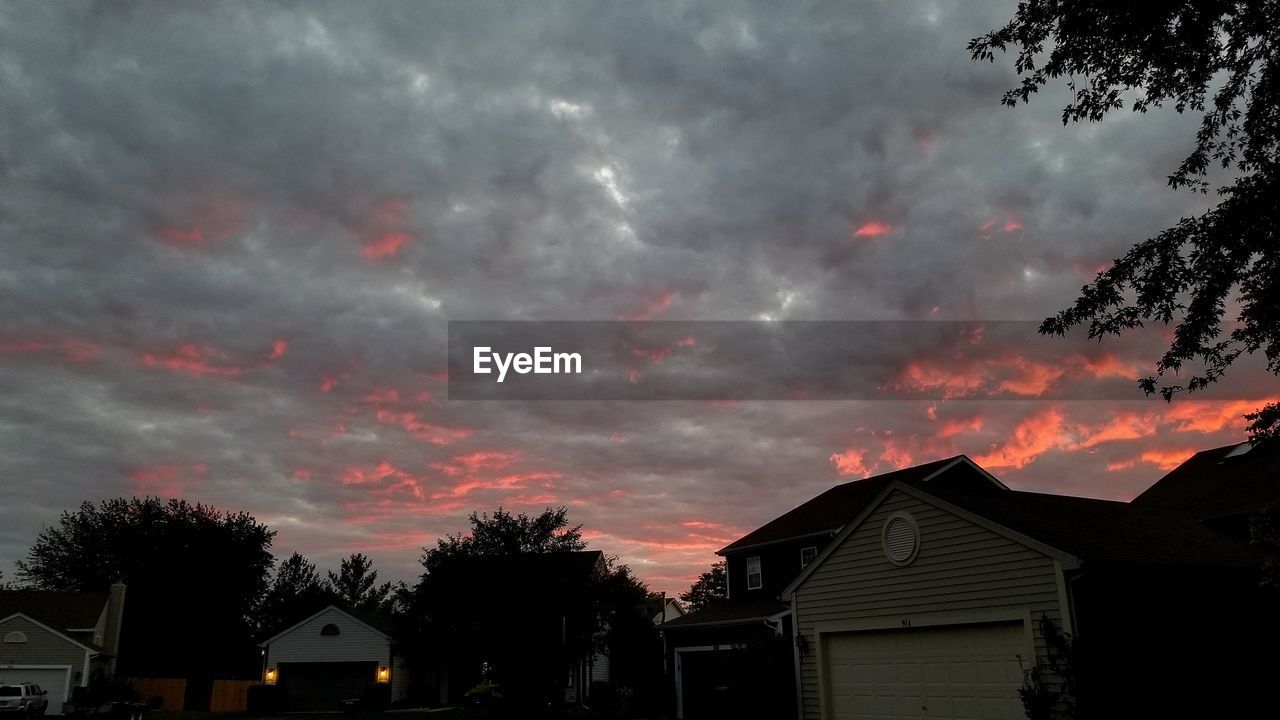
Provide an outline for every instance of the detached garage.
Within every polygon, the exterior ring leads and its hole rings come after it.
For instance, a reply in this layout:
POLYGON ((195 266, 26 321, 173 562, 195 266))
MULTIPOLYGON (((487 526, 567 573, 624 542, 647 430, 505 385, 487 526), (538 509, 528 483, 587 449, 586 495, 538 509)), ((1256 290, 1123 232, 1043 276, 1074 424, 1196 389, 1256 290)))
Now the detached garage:
POLYGON ((807 720, 930 718, 1018 719, 1027 717, 1018 693, 1027 671, 1039 664, 1050 706, 1104 716, 1254 716, 1275 663, 1275 621, 1258 589, 1247 546, 1185 518, 1148 512, 1125 503, 1013 491, 976 493, 895 483, 885 488, 786 589, 794 621, 799 716, 807 720), (1083 698, 1048 667, 1050 658, 1069 658, 1077 686, 1094 692, 1083 698), (1081 638, 1070 651, 1045 638, 1081 638))
POLYGON ((390 685, 390 699, 403 698, 403 672, 396 668, 391 639, 381 620, 372 616, 359 617, 338 607, 332 605, 270 638, 262 644, 264 660, 263 682, 281 687, 288 709, 294 711, 328 711, 340 709, 343 700, 363 698, 376 685, 390 685))

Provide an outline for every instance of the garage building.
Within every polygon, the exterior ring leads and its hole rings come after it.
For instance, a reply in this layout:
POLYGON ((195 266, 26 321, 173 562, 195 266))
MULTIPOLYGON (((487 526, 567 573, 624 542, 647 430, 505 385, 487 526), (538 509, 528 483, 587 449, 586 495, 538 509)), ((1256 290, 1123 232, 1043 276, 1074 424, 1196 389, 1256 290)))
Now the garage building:
POLYGON ((1082 717, 1248 716, 1274 699, 1260 696, 1275 671, 1276 621, 1260 591, 1248 546, 1189 519, 1109 501, 1012 491, 976 494, 896 482, 885 488, 784 591, 796 630, 797 712, 804 719, 978 718, 996 720, 1028 717, 1019 694, 1030 671, 1039 675, 1041 698, 1063 715, 1074 705, 1082 717))
POLYGON ((392 701, 404 698, 404 672, 393 651, 393 645, 384 619, 368 614, 358 615, 331 604, 325 608, 261 643, 264 661, 263 682, 282 687, 287 708, 292 711, 330 711, 339 709, 343 700, 365 697, 370 687, 379 684, 389 684, 392 701))

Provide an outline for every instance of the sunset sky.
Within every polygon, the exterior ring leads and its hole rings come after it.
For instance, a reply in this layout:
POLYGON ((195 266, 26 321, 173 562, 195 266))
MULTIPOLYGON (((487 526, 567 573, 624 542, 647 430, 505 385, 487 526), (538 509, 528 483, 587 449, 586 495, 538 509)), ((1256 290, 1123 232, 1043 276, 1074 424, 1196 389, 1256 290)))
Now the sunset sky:
POLYGON ((935 401, 449 402, 444 348, 448 320, 1039 320, 1070 303, 1081 286, 1127 248, 1213 200, 1167 189, 1165 179, 1191 147, 1197 118, 1163 111, 1064 128, 1061 86, 1016 111, 998 101, 1016 81, 1009 59, 971 63, 965 42, 1011 17, 1015 3, 541 3, 4 4, 0 9, 0 569, 8 579, 39 530, 82 501, 134 494, 177 496, 251 513, 277 531, 276 556, 299 550, 327 568, 351 551, 371 554, 386 578, 412 580, 421 546, 465 527, 469 511, 566 505, 592 547, 618 556, 655 590, 682 591, 735 538, 836 483, 965 452, 1014 488, 1128 499, 1194 451, 1244 439, 1243 414, 1280 391, 1261 383, 1169 406, 1129 385, 1111 401, 1042 398, 1053 383, 1147 373, 1156 357, 1065 346, 1056 364, 1026 359, 1017 341, 1001 349, 998 367, 956 366, 942 350, 891 357, 904 384, 936 390, 935 401), (1020 399, 982 399, 992 383, 1020 399))

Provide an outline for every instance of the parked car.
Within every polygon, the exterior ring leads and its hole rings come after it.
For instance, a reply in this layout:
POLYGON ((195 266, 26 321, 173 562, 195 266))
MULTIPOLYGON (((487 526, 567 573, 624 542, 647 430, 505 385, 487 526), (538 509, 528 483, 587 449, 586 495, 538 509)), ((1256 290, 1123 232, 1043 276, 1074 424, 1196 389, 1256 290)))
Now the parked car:
POLYGON ((44 715, 48 707, 48 692, 35 683, 0 684, 0 713, 23 713, 30 717, 40 715, 44 715))

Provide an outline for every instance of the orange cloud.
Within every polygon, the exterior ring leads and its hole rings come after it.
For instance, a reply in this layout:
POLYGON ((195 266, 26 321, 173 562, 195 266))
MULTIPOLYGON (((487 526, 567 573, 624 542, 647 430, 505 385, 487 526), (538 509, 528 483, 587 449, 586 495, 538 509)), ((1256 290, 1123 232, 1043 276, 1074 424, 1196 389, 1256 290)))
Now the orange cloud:
POLYGON ((1041 455, 1051 450, 1068 447, 1074 444, 1068 436, 1065 419, 1061 411, 1054 407, 1049 407, 1027 418, 1016 425, 1011 438, 1001 447, 993 448, 991 452, 975 457, 975 462, 989 469, 1006 468, 1020 469, 1033 462, 1041 455))
POLYGON ((1078 430, 1082 438, 1078 443, 1078 447, 1090 448, 1106 442, 1137 439, 1152 436, 1157 433, 1157 423, 1151 414, 1123 413, 1097 426, 1079 426, 1078 430))
POLYGON ((162 367, 173 371, 195 376, 217 376, 232 377, 244 372, 247 368, 229 364, 227 354, 215 348, 188 343, 180 346, 175 350, 163 353, 144 353, 140 358, 142 363, 149 367, 162 367))
POLYGON ((904 390, 922 392, 941 391, 944 398, 958 398, 974 394, 981 390, 990 379, 985 373, 964 367, 937 364, 921 361, 911 361, 901 372, 892 387, 904 390))
POLYGON ((886 223, 877 220, 873 220, 862 224, 854 232, 854 237, 871 238, 878 237, 886 234, 892 231, 891 226, 886 223))
POLYGON ((1255 411, 1266 404, 1280 401, 1280 397, 1272 397, 1255 400, 1216 401, 1197 401, 1183 400, 1172 403, 1164 413, 1164 420, 1175 424, 1175 430, 1183 432, 1211 433, 1228 427, 1234 427, 1243 431, 1246 425, 1244 415, 1255 411))
POLYGON ((48 342, 30 339, 8 340, 0 339, 0 357, 31 354, 50 353, 61 356, 64 360, 79 364, 84 364, 96 360, 100 352, 100 346, 96 343, 89 341, 66 339, 60 341, 48 342))
POLYGON ((1188 448, 1181 448, 1177 449, 1155 449, 1146 451, 1135 457, 1108 463, 1108 471, 1117 471, 1130 468, 1139 463, 1153 464, 1163 470, 1168 471, 1173 469, 1195 454, 1196 450, 1188 448))
POLYGON ((491 451, 476 451, 469 453, 456 455, 443 462, 434 463, 430 466, 450 476, 455 476, 474 473, 478 471, 504 468, 514 463, 520 455, 515 452, 491 451))
POLYGON ((364 243, 362 247, 362 253, 368 260, 383 260, 395 257, 403 247, 413 239, 409 234, 401 232, 392 233, 386 233, 364 243))
POLYGON ((233 377, 282 357, 287 349, 287 343, 283 340, 275 340, 266 358, 255 365, 236 365, 226 352, 210 346, 185 343, 170 351, 160 352, 145 352, 140 357, 140 363, 153 368, 163 368, 188 375, 204 377, 212 376, 233 377))
POLYGON ((379 409, 375 417, 381 423, 399 425, 407 432, 431 444, 438 445, 448 445, 460 439, 465 438, 471 435, 471 429, 453 428, 433 424, 424 421, 420 413, 409 411, 402 411, 398 412, 385 409, 379 409))
POLYGON ((640 308, 632 315, 619 317, 620 320, 641 321, 648 320, 668 309, 672 304, 675 298, 675 293, 671 291, 665 291, 655 294, 647 295, 642 299, 640 308))
POLYGON ((163 243, 178 247, 190 247, 202 245, 209 241, 223 240, 239 234, 244 224, 244 217, 248 209, 256 204, 233 192, 220 194, 199 204, 193 211, 188 213, 185 222, 161 223, 155 226, 155 236, 163 243))
POLYGON ((881 461, 885 462, 895 469, 901 469, 912 465, 914 461, 912 455, 904 448, 893 439, 889 438, 884 441, 884 448, 880 457, 881 461))
POLYGON ((288 342, 282 339, 276 339, 273 343, 272 348, 268 356, 268 361, 275 361, 281 358, 286 354, 288 347, 288 342))
POLYGON ((152 495, 162 497, 181 497, 189 491, 191 485, 200 483, 207 470, 205 463, 197 463, 186 466, 169 463, 137 467, 127 473, 132 485, 131 492, 136 495, 152 495))
POLYGON ((968 432, 980 432, 983 427, 983 420, 981 416, 976 415, 969 418, 963 418, 944 421, 935 435, 940 438, 946 438, 968 432))
POLYGON ((844 476, 857 475, 863 477, 869 476, 876 464, 867 462, 867 452, 850 447, 839 453, 833 453, 828 459, 835 464, 838 474, 844 476))

